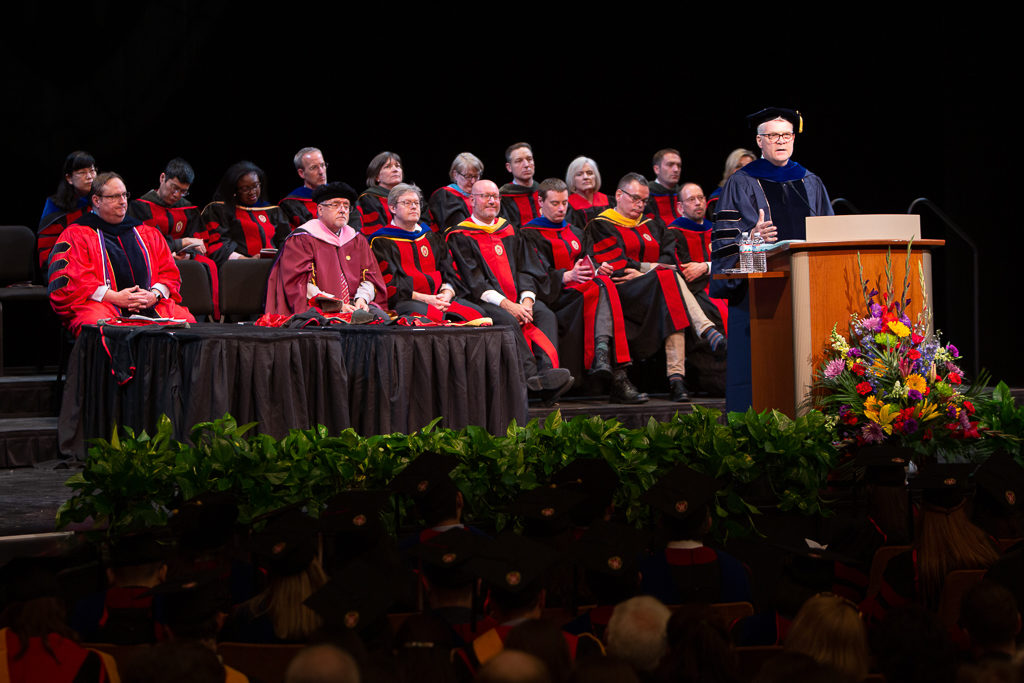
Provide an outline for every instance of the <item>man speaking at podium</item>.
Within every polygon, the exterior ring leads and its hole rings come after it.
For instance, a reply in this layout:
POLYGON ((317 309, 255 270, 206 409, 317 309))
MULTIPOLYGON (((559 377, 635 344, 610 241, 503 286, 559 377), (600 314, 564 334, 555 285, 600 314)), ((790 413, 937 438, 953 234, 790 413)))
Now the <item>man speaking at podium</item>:
MULTIPOLYGON (((827 192, 820 178, 792 160, 795 136, 802 131, 802 117, 797 111, 772 107, 746 117, 749 124, 756 129, 756 142, 763 156, 738 170, 726 182, 719 201, 712 237, 712 274, 738 267, 738 244, 744 231, 758 232, 767 243, 783 240, 802 240, 806 238, 805 217, 834 215, 827 192)), ((730 325, 727 376, 727 411, 746 411, 752 403, 750 344, 750 325, 746 279, 711 280, 710 297, 728 299, 730 325)))

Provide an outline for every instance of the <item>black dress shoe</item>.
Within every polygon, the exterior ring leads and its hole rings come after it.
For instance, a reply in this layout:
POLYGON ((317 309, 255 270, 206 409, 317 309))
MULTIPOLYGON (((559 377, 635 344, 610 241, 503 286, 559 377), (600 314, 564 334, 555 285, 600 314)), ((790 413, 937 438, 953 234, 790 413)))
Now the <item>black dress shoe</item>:
POLYGON ((649 399, 647 394, 639 391, 635 385, 630 381, 624 369, 618 368, 613 373, 612 389, 609 398, 609 403, 626 404, 639 404, 646 403, 649 399))
POLYGON ((683 379, 670 379, 670 400, 674 402, 686 402, 691 398, 683 379))
POLYGON ((611 378, 612 374, 610 351, 607 347, 600 347, 595 348, 593 361, 591 367, 588 372, 593 377, 603 380, 611 378))
POLYGON ((554 406, 559 398, 572 386, 574 379, 568 370, 563 369, 547 370, 541 375, 547 380, 545 388, 540 392, 541 403, 546 407, 554 406))

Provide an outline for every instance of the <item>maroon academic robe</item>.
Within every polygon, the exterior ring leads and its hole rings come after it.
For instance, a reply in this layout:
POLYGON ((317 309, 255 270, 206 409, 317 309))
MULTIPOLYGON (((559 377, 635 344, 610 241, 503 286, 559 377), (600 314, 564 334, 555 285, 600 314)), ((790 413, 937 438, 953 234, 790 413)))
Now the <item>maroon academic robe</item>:
POLYGON ((319 220, 313 220, 296 229, 287 238, 269 277, 265 312, 269 314, 299 314, 309 309, 307 284, 312 280, 320 290, 340 297, 346 285, 350 297, 354 297, 361 282, 366 281, 374 286, 374 304, 381 308, 387 308, 386 288, 377 263, 365 238, 357 233, 352 234, 339 246, 319 238, 316 234, 318 226, 326 232, 319 220))

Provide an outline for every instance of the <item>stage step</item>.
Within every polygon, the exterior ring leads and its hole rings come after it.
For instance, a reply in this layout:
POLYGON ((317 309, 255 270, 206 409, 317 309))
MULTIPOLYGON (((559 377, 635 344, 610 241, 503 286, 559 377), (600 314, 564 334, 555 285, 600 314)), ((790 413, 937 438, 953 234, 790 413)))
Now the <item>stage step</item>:
POLYGON ((59 408, 56 403, 56 389, 55 374, 6 374, 0 377, 0 418, 18 418, 56 416, 59 408))
POLYGON ((721 398, 694 399, 689 402, 677 403, 663 397, 653 396, 647 403, 636 405, 610 404, 606 397, 583 397, 560 401, 558 405, 551 407, 545 407, 540 404, 531 402, 528 413, 530 419, 536 418, 543 420, 555 410, 561 410, 562 417, 567 420, 579 415, 600 417, 604 419, 616 419, 628 428, 644 427, 652 416, 658 421, 670 420, 675 413, 691 413, 695 404, 724 411, 726 402, 721 398))
POLYGON ((55 532, 55 519, 57 510, 71 496, 72 490, 65 486, 66 480, 81 470, 81 466, 53 460, 51 455, 50 460, 34 466, 0 470, 0 536, 6 544, 12 540, 4 537, 28 534, 43 534, 55 532))
POLYGON ((40 462, 49 461, 59 457, 57 429, 58 418, 53 416, 43 417, 0 418, 0 468, 27 467, 40 462))

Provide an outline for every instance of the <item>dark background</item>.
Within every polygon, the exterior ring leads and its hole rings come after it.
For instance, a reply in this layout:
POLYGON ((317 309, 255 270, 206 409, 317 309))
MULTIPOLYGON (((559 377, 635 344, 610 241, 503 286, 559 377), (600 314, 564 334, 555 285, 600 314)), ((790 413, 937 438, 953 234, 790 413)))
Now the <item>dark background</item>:
POLYGON ((1024 360, 1012 350, 1017 330, 1018 258, 1009 238, 1016 230, 1016 153, 1009 112, 1020 82, 1008 17, 943 15, 865 6, 804 15, 796 6, 719 6, 703 14, 686 5, 625 4, 599 10, 593 5, 340 5, 274 4, 272 14, 250 3, 181 0, 156 4, 96 2, 71 11, 48 3, 8 10, 2 46, 5 214, 0 222, 36 226, 44 198, 55 190, 64 156, 73 149, 89 150, 102 170, 120 171, 135 197, 154 187, 164 163, 173 156, 185 156, 198 171, 190 197, 203 206, 228 165, 245 157, 267 171, 271 201, 300 184, 290 158, 300 146, 319 146, 330 164, 329 178, 362 187, 369 158, 386 148, 402 155, 407 178, 428 192, 445 183, 453 155, 469 150, 485 161, 485 176, 505 183, 504 147, 524 139, 534 145, 538 177, 563 176, 569 160, 582 153, 599 161, 606 191, 628 170, 650 174, 650 156, 658 147, 675 147, 682 152, 685 179, 698 181, 708 194, 717 184, 728 151, 755 143, 742 117, 767 105, 797 107, 805 116, 805 132, 797 140, 794 158, 823 178, 832 198, 845 197, 864 213, 904 213, 915 198, 928 197, 952 218, 980 249, 980 350, 973 347, 972 259, 965 243, 951 234, 927 211, 922 218, 924 236, 950 240, 936 255, 937 325, 964 353, 968 370, 975 360, 1012 385, 1024 383, 1024 360))

